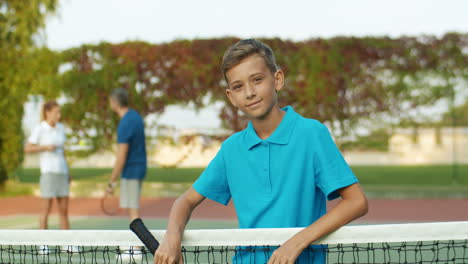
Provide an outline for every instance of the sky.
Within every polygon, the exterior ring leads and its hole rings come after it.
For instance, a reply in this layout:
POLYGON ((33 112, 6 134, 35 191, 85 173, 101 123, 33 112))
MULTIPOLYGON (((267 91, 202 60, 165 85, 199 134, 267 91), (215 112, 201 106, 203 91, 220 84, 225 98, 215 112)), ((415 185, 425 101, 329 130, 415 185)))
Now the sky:
MULTIPOLYGON (((234 1, 214 0, 183 1, 177 0, 165 1, 153 0, 61 0, 57 14, 47 19, 44 42, 50 49, 61 50, 89 43, 97 43, 104 41, 115 43, 131 40, 139 40, 155 43, 169 42, 178 39, 210 38, 232 36, 243 38, 258 37, 277 37, 298 41, 316 37, 351 36, 385 36, 398 37, 404 35, 416 35, 427 34, 440 36, 448 32, 468 32, 468 0, 446 0, 442 1, 420 0, 397 0, 389 1, 367 0, 338 1, 298 0, 279 1, 273 0, 238 0, 234 1)), ((197 112, 189 107, 170 106, 157 120, 162 124, 175 126, 180 128, 203 127, 220 127, 220 121, 218 116, 219 104, 197 112)))
POLYGON ((278 37, 296 40, 302 40, 314 37, 328 37, 340 35, 362 36, 367 35, 387 35, 397 37, 403 35, 433 34, 440 35, 450 31, 468 32, 468 0, 442 0, 438 1, 424 0, 395 0, 391 1, 363 0, 340 1, 336 0, 319 1, 315 0, 291 0, 285 1, 267 0, 238 0, 234 1, 214 0, 185 1, 175 0, 168 1, 150 0, 61 0, 58 15, 49 19, 46 30, 48 47, 55 49, 65 49, 87 43, 96 43, 102 41, 119 42, 127 40, 141 40, 158 43, 181 39, 204 38, 229 36, 248 37, 278 37))

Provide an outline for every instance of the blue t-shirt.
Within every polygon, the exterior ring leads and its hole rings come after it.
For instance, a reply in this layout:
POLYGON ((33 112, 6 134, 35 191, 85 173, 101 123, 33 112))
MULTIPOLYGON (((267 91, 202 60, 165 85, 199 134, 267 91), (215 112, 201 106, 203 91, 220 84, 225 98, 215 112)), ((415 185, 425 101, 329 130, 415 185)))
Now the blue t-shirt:
MULTIPOLYGON (((338 189, 354 184, 358 181, 333 141, 327 127, 315 120, 305 118, 296 113, 291 107, 286 107, 283 119, 271 136, 264 140, 258 137, 250 121, 247 128, 229 137, 222 145, 220 150, 202 174, 193 185, 194 189, 203 196, 226 205, 232 196, 237 214, 240 228, 271 228, 304 227, 308 226, 326 213, 326 199, 332 200, 338 197, 338 189)), ((317 259, 316 263, 323 262, 323 254, 316 254, 317 259)), ((255 257, 261 263, 262 254, 255 257)))
POLYGON ((126 161, 122 173, 121 177, 128 179, 142 179, 145 177, 147 166, 147 161, 145 143, 144 123, 142 118, 134 109, 129 109, 125 115, 122 118, 119 123, 117 131, 117 139, 118 143, 125 143, 129 145, 126 161))

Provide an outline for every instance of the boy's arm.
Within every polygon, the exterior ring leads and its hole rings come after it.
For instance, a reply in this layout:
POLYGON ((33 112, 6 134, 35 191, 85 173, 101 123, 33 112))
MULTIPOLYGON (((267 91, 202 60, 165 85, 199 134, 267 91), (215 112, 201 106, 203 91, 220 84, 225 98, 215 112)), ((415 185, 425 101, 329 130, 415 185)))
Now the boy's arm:
POLYGON ((268 263, 270 264, 287 263, 294 263, 297 258, 305 248, 309 246, 313 242, 330 233, 338 229, 344 225, 366 214, 368 209, 367 200, 359 184, 354 184, 338 190, 342 200, 332 209, 315 222, 292 237, 273 253, 268 263))
POLYGON ((167 229, 163 240, 156 252, 154 258, 154 264, 171 264, 182 263, 181 246, 181 241, 185 227, 189 219, 194 208, 206 198, 201 195, 191 187, 186 192, 174 202, 169 216, 167 229))

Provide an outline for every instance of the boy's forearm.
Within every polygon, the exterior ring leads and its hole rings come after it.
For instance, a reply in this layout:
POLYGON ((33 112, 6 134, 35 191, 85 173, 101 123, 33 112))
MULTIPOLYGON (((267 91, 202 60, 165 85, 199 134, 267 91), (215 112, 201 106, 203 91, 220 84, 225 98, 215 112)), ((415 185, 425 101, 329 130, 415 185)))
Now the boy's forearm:
POLYGON ((194 208, 189 203, 185 201, 182 196, 175 201, 173 206, 170 212, 170 217, 169 215, 167 230, 166 229, 165 239, 168 239, 172 243, 177 243, 179 246, 187 223, 189 219, 194 208))
POLYGON ((335 207, 312 224, 298 233, 291 239, 299 248, 303 249, 310 245, 311 243, 336 230, 350 222, 366 214, 367 210, 367 206, 366 201, 341 200, 335 207))
POLYGON ((173 205, 169 215, 168 224, 165 236, 165 240, 175 246, 180 246, 181 241, 186 225, 190 218, 192 212, 205 198, 196 191, 191 187, 184 193, 184 194, 175 201, 173 205))

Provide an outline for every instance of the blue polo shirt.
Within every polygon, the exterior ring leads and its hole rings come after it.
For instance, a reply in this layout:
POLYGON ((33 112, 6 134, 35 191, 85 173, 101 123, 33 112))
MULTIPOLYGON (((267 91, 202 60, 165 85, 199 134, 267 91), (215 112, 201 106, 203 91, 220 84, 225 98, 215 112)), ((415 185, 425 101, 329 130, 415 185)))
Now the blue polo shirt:
POLYGON ((304 227, 308 226, 326 213, 326 199, 331 200, 338 197, 338 189, 354 184, 358 181, 336 146, 326 126, 315 120, 305 118, 296 113, 291 106, 281 109, 286 112, 281 122, 269 138, 263 140, 258 137, 250 121, 248 127, 225 140, 216 156, 193 185, 194 189, 203 196, 225 205, 232 197, 237 214, 240 228, 271 228, 304 227))
POLYGON ((125 143, 129 145, 126 161, 122 172, 121 177, 127 179, 142 179, 145 177, 147 166, 147 161, 145 143, 144 123, 142 118, 134 109, 129 109, 125 115, 122 118, 119 123, 117 131, 117 139, 118 143, 125 143))

